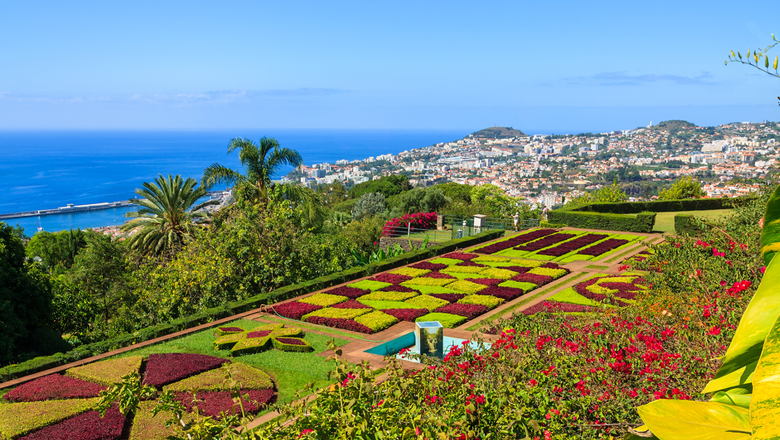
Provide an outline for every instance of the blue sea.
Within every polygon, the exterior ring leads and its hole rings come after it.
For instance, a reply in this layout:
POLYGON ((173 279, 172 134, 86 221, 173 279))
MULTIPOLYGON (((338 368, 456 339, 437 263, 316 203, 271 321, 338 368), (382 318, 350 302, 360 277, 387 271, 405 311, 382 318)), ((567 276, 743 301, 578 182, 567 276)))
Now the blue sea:
MULTIPOLYGON (((69 203, 82 204, 120 201, 134 197, 134 190, 159 175, 178 174, 199 179, 207 166, 217 163, 241 170, 237 152, 227 155, 227 146, 231 138, 242 137, 257 141, 263 136, 276 137, 281 146, 297 150, 307 165, 344 159, 352 160, 429 146, 436 143, 460 139, 474 130, 270 130, 201 131, 18 131, 0 132, 0 214, 61 207, 69 203)), ((23 226, 27 235, 33 235, 38 224, 49 231, 123 224, 124 214, 134 209, 121 208, 94 212, 12 219, 6 222, 23 226)))

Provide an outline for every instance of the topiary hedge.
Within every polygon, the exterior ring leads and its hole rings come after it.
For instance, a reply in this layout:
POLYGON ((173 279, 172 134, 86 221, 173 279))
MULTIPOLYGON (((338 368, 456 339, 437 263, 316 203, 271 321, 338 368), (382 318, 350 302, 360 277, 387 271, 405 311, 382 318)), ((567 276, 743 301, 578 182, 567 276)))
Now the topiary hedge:
POLYGON ((674 219, 674 224, 675 232, 679 235, 693 235, 699 232, 696 226, 694 219, 694 215, 686 214, 677 214, 674 219))
POLYGON ((617 231, 639 232, 648 233, 652 231, 655 221, 656 213, 652 212, 643 212, 636 214, 617 214, 593 212, 585 212, 569 210, 548 211, 548 217, 552 222, 566 224, 567 226, 588 229, 610 230, 617 231))
POLYGON ((290 285, 240 301, 231 302, 219 307, 212 308, 200 313, 119 336, 109 340, 79 346, 68 352, 34 358, 19 364, 15 364, 0 368, 0 380, 5 381, 57 367, 72 362, 163 336, 258 308, 264 305, 275 303, 357 279, 393 269, 402 266, 495 239, 503 236, 504 230, 482 232, 473 236, 449 241, 426 249, 409 252, 393 258, 359 267, 355 267, 336 273, 297 284, 290 285))

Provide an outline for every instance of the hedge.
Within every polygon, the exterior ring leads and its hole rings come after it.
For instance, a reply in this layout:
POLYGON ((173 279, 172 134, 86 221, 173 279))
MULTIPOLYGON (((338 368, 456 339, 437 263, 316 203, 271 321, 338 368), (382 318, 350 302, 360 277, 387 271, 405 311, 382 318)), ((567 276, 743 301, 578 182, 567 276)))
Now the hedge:
POLYGON ((634 215, 630 214, 617 214, 593 212, 585 212, 570 210, 557 210, 548 212, 548 218, 553 222, 566 224, 571 227, 575 227, 587 229, 609 230, 648 233, 652 231, 655 221, 656 213, 652 212, 642 212, 634 215))
POLYGON ((0 381, 6 381, 43 371, 93 356, 156 338, 252 310, 268 304, 272 304, 337 285, 352 280, 369 276, 457 250, 499 238, 504 234, 503 229, 483 232, 469 237, 452 240, 426 249, 409 252, 396 257, 362 266, 350 268, 343 271, 304 282, 285 286, 266 293, 259 294, 245 300, 233 302, 166 323, 145 328, 135 332, 122 335, 109 340, 79 346, 68 352, 34 358, 18 364, 13 364, 0 368, 0 381))
POLYGON ((674 224, 675 232, 679 235, 695 235, 698 231, 696 227, 696 223, 694 219, 694 215, 686 214, 677 214, 674 219, 674 224))
POLYGON ((547 212, 558 212, 563 210, 570 211, 580 211, 619 214, 635 214, 643 212, 663 212, 686 211, 729 209, 745 205, 755 199, 755 197, 747 196, 730 198, 726 197, 720 198, 707 198, 672 200, 662 200, 643 202, 598 203, 595 203, 562 209, 547 212))

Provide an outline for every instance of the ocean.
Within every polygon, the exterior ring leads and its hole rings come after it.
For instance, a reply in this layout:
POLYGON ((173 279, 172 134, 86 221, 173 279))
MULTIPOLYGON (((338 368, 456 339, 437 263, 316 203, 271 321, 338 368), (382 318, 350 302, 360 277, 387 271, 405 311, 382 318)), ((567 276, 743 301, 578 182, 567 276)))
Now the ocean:
MULTIPOLYGON (((0 214, 61 207, 69 203, 84 204, 119 201, 134 197, 134 190, 146 181, 151 181, 159 175, 178 174, 199 179, 207 166, 216 163, 241 170, 237 151, 227 155, 227 146, 231 138, 242 137, 257 141, 263 136, 275 137, 281 146, 297 150, 307 165, 344 159, 352 160, 429 146, 436 143, 460 139, 474 130, 268 130, 174 131, 16 131, 0 132, 0 214)), ((6 223, 22 225, 27 235, 33 235, 38 225, 51 232, 73 228, 82 228, 123 224, 124 214, 134 208, 119 208, 90 212, 11 219, 6 223)), ((284 169, 279 177, 291 170, 284 169)))

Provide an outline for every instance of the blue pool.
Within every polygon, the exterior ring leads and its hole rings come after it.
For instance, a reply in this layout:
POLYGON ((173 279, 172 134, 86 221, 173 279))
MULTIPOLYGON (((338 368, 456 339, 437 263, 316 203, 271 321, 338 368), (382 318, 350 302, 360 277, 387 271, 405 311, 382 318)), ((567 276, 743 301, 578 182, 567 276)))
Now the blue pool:
MULTIPOLYGON (((417 353, 415 346, 415 336, 414 332, 409 332, 399 337, 376 346, 363 352, 383 356, 390 356, 395 355, 403 349, 408 349, 412 353, 417 353)), ((466 340, 463 339, 444 336, 443 345, 445 354, 449 352, 450 348, 455 345, 460 345, 466 340)), ((480 344, 472 340, 469 345, 474 348, 478 348, 480 344)), ((486 348, 490 347, 491 343, 483 343, 482 346, 486 348)), ((409 359, 404 359, 411 362, 417 362, 417 361, 409 359)))

